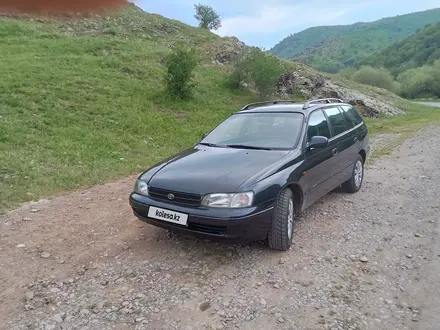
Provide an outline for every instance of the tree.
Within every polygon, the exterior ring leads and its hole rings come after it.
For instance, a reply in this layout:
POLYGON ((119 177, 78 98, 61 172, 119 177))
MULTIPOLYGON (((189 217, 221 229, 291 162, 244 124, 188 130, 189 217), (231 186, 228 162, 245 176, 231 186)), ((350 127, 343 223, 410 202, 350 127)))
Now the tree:
POLYGON ((194 49, 188 49, 180 45, 174 48, 173 52, 168 55, 165 60, 165 64, 167 68, 165 79, 168 93, 172 96, 182 99, 187 98, 191 96, 194 85, 192 81, 194 74, 194 69, 199 65, 199 59, 194 49))
POLYGON ((199 21, 199 27, 202 28, 212 30, 217 30, 221 27, 221 23, 220 16, 212 7, 206 5, 198 4, 194 5, 196 12, 197 13, 193 16, 199 21))

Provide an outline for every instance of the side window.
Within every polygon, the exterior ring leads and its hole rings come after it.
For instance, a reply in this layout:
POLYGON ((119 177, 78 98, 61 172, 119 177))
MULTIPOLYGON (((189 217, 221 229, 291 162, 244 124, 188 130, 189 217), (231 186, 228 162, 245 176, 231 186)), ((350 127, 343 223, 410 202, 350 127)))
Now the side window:
POLYGON ((357 111, 353 106, 341 106, 346 116, 346 117, 351 123, 353 127, 363 122, 363 120, 359 113, 357 111))
POLYGON ((338 135, 344 132, 353 127, 345 120, 345 119, 341 111, 337 108, 329 108, 324 110, 327 115, 329 119, 329 121, 333 129, 334 136, 338 135))
POLYGON ((324 114, 321 110, 319 110, 314 112, 310 115, 309 120, 307 131, 307 141, 310 141, 311 137, 316 136, 323 136, 328 138, 332 137, 331 136, 327 120, 324 114))

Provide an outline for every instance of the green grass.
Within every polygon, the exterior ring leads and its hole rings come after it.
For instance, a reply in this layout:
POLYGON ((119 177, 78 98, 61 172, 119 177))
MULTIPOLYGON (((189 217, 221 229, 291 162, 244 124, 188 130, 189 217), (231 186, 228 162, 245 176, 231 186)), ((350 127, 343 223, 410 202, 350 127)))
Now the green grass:
POLYGON ((176 102, 163 96, 163 77, 164 69, 159 60, 170 51, 160 42, 138 39, 128 40, 112 37, 64 36, 46 32, 31 24, 14 21, 0 21, 0 65, 2 72, 0 89, 0 209, 10 208, 22 202, 39 198, 63 191, 105 182, 130 173, 138 173, 162 158, 188 147, 219 122, 242 105, 256 99, 251 94, 242 92, 232 93, 226 86, 227 68, 204 64, 197 70, 196 77, 197 86, 194 98, 183 102, 176 102))
MULTIPOLYGON (((192 145, 205 133, 244 104, 258 100, 253 94, 241 91, 232 92, 227 86, 228 66, 213 65, 209 55, 220 39, 206 31, 185 26, 158 16, 145 14, 145 24, 137 17, 135 26, 123 22, 131 22, 131 16, 114 17, 115 24, 109 26, 98 20, 100 28, 86 29, 79 23, 69 21, 49 22, 30 22, 15 20, 0 20, 0 211, 12 208, 20 203, 57 194, 61 192, 110 181, 123 176, 138 173, 160 160, 192 145), (204 55, 204 62, 197 70, 195 96, 190 100, 178 102, 167 98, 164 93, 163 77, 165 70, 160 60, 170 51, 168 43, 183 40, 197 47, 204 55), (132 38, 127 38, 125 24, 134 29, 132 38), (167 32, 160 36, 153 36, 162 25, 167 32), (111 28, 115 33, 103 33, 111 28), (147 33, 152 34, 151 38, 143 37, 147 33)), ((372 133, 420 128, 424 125, 439 118, 440 111, 434 112, 432 108, 406 103, 410 110, 407 116, 368 121, 372 133)))

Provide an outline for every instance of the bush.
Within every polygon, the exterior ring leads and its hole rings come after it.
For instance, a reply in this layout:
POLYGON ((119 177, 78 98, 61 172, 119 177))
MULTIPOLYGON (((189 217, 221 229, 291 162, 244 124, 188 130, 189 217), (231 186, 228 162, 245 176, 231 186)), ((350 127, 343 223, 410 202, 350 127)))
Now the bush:
POLYGON ((221 27, 221 23, 220 16, 212 7, 206 5, 198 4, 199 5, 194 5, 196 13, 194 16, 199 22, 199 27, 201 28, 213 30, 217 30, 221 27))
POLYGON ((165 64, 167 68, 166 76, 165 77, 167 90, 170 95, 181 99, 190 97, 192 95, 192 91, 195 85, 192 82, 194 74, 194 69, 198 66, 199 60, 198 56, 196 54, 194 49, 187 49, 181 45, 179 45, 173 49, 172 53, 167 56, 165 60, 165 64))
POLYGON ((246 83, 252 86, 261 97, 266 97, 277 91, 277 84, 281 75, 286 71, 286 69, 281 60, 276 57, 264 52, 257 48, 254 48, 239 55, 239 57, 234 61, 233 70, 229 78, 229 85, 233 88, 239 87, 241 83, 246 83))
POLYGON ((386 89, 391 91, 396 92, 396 88, 397 86, 394 81, 393 77, 389 71, 383 68, 374 68, 370 66, 363 66, 353 74, 352 79, 353 80, 359 83, 370 85, 386 89))
POLYGON ((408 98, 427 97, 435 96, 436 97, 440 97, 440 59, 431 66, 426 65, 418 68, 408 70, 398 76, 398 80, 401 85, 401 95, 408 98))

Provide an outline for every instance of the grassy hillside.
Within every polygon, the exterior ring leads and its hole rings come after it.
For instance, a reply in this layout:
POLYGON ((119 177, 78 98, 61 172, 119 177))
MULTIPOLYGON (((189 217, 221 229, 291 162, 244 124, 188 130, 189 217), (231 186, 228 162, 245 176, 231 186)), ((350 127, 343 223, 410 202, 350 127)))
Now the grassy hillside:
POLYGON ((336 72, 345 67, 351 66, 378 51, 382 50, 396 41, 401 40, 416 32, 416 30, 430 23, 436 23, 440 21, 440 8, 431 10, 382 19, 374 22, 366 23, 356 23, 351 25, 314 27, 295 34, 286 38, 276 45, 270 52, 283 58, 292 58, 307 63, 316 69, 332 73, 336 72))
POLYGON ((244 104, 255 99, 253 95, 243 92, 232 93, 226 86, 227 68, 212 64, 209 58, 197 69, 195 97, 182 103, 169 100, 163 95, 163 66, 160 60, 170 51, 169 44, 182 39, 198 46, 200 53, 206 56, 221 40, 214 34, 157 16, 145 13, 131 7, 121 14, 84 20, 29 20, 0 19, 0 64, 2 75, 0 82, 0 208, 65 190, 110 180, 121 175, 138 172, 165 156, 189 146, 221 120, 244 104))
POLYGON ((358 64, 362 65, 382 66, 390 70, 396 76, 404 71, 426 65, 432 65, 435 61, 440 59, 440 23, 428 25, 413 35, 401 41, 395 43, 380 52, 373 55, 365 59, 358 64))
MULTIPOLYGON (((106 16, 95 16, 84 19, 65 18, 53 19, 18 17, 0 17, 0 211, 11 208, 17 204, 69 190, 92 185, 130 174, 138 173, 159 160, 192 145, 206 132, 244 104, 258 100, 252 93, 227 88, 230 66, 216 64, 212 57, 219 49, 225 49, 225 41, 212 33, 155 15, 147 14, 131 6, 122 12, 106 16), (183 41, 196 47, 203 60, 196 72, 194 97, 186 101, 172 101, 165 96, 163 78, 165 70, 163 59, 176 41, 183 41)), ((436 120, 439 112, 406 103, 398 105, 409 110, 406 122, 402 117, 369 121, 372 133, 399 130, 413 122, 419 125, 436 120)))

